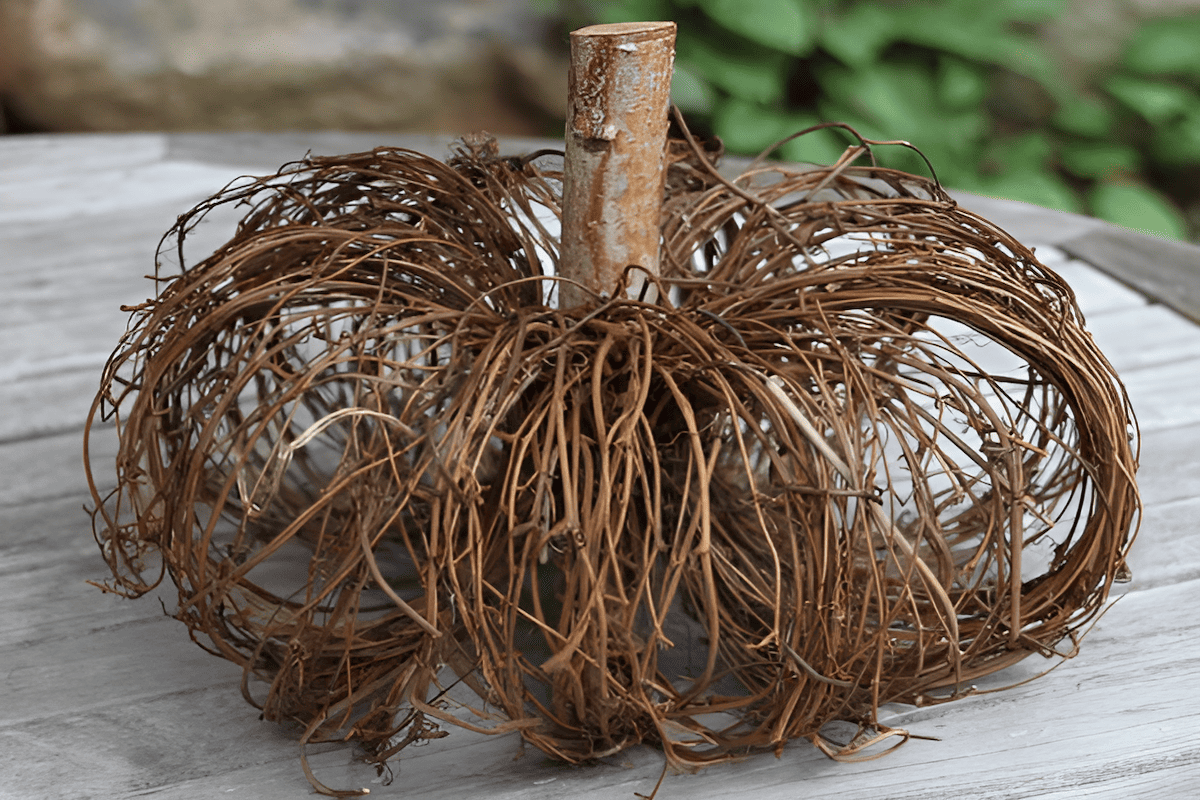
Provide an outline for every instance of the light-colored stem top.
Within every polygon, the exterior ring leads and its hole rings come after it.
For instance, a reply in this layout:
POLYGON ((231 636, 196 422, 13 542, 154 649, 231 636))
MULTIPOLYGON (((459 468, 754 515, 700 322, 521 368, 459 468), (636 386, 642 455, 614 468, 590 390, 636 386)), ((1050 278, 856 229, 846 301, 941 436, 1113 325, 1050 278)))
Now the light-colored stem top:
MULTIPOLYGON (((671 21, 589 26, 571 33, 570 93, 565 137, 566 145, 561 275, 581 284, 590 292, 565 283, 560 288, 561 306, 581 305, 596 294, 611 294, 628 265, 638 265, 653 275, 658 273, 660 222, 665 176, 665 150, 676 25, 671 21)), ((629 293, 637 294, 642 289, 636 273, 629 293)))

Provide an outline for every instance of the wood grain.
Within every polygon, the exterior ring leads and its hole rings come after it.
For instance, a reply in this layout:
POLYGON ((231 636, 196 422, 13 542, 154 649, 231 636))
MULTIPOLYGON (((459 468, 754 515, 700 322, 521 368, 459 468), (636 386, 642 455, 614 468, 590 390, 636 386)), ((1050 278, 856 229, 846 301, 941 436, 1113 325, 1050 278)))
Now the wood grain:
POLYGON ((1178 241, 1158 239, 1111 226, 1107 226, 1084 235, 1063 242, 1061 247, 1073 256, 1100 266, 1123 282, 1166 305, 1196 323, 1200 324, 1200 258, 1195 247, 1178 241))
MULTIPOLYGON (((82 505, 87 500, 80 453, 82 425, 104 360, 127 323, 118 306, 147 298, 155 244, 176 214, 244 171, 269 171, 313 148, 329 153, 370 148, 377 138, 336 134, 10 137, 0 140, 0 287, 7 309, 0 322, 0 715, 0 798, 292 798, 310 796, 291 731, 262 721, 238 694, 238 669, 199 650, 153 597, 133 602, 100 593, 85 582, 105 575, 82 505)), ((939 741, 913 740, 885 758, 854 765, 833 763, 803 742, 788 747, 780 760, 766 756, 667 779, 660 798, 1113 798, 1190 799, 1200 778, 1200 693, 1194 689, 1200 657, 1200 413, 1200 327, 1084 264, 1044 246, 1044 258, 1072 281, 1095 337, 1124 377, 1143 425, 1141 479, 1147 508, 1132 561, 1135 578, 1085 640, 1080 655, 1035 682, 931 708, 888 707, 888 722, 939 741)), ((652 790, 663 762, 650 748, 637 748, 588 767, 554 765, 512 737, 489 738, 456 731, 445 739, 403 753, 390 786, 343 747, 313 748, 311 761, 321 778, 338 787, 369 786, 376 797, 627 798, 652 790)), ((1001 201, 980 201, 979 210, 1035 245, 1058 245, 1071 236, 1126 242, 1101 223, 1001 201)), ((1023 680, 1052 665, 1038 658, 988 679, 979 690, 1023 680)), ((1186 264, 1195 248, 1168 257, 1160 241, 1141 236, 1135 251, 1147 260, 1186 264)), ((98 438, 92 455, 97 471, 110 470, 115 438, 111 430, 98 438)), ((445 152, 446 139, 394 137, 393 143, 445 152)), ((216 224, 203 234, 210 246, 224 235, 216 224)), ((1087 257, 1100 262, 1114 254, 1098 245, 1087 257)))

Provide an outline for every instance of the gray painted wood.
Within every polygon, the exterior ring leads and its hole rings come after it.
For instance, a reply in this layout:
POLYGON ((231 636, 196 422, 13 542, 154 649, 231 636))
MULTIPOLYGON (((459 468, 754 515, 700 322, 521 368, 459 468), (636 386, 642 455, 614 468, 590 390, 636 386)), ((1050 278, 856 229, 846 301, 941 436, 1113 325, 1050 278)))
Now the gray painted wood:
MULTIPOLYGON (((105 577, 82 504, 87 500, 80 456, 82 427, 103 362, 127 323, 118 306, 146 299, 156 240, 178 213, 244 171, 268 172, 308 151, 332 153, 366 149, 384 139, 338 134, 8 137, 0 140, 0 363, 0 798, 290 798, 310 796, 291 731, 265 722, 239 697, 237 668, 200 651, 153 597, 130 602, 102 594, 85 582, 105 577)), ((885 721, 939 741, 914 740, 884 758, 860 764, 835 764, 801 741, 776 759, 767 755, 668 779, 659 797, 732 798, 1191 798, 1200 779, 1200 694, 1194 689, 1200 656, 1200 427, 1200 327, 1077 260, 1044 246, 1042 257, 1072 281, 1095 337, 1124 378, 1142 422, 1143 526, 1131 560, 1135 579, 1084 641, 1081 654, 1044 677, 1018 687, 932 708, 888 707, 885 721)), ((652 789, 663 763, 656 751, 639 747, 586 768, 555 765, 511 737, 489 738, 455 730, 448 738, 403 753, 390 786, 341 746, 312 749, 317 775, 334 787, 366 786, 382 797, 629 798, 652 789)), ((999 200, 971 206, 1034 245, 1113 241, 1111 227, 999 200)), ((978 684, 981 691, 1024 680, 1053 664, 1037 658, 978 684)), ((110 429, 97 439, 92 456, 98 474, 110 469, 116 435, 110 429)), ((1139 241, 1140 254, 1167 264, 1173 258, 1157 240, 1139 241)), ((449 140, 397 137, 394 143, 441 149, 449 140)), ((1102 262, 1112 254, 1098 245, 1087 259, 1102 262)))
POLYGON ((1113 276, 1173 309, 1196 323, 1200 323, 1200 254, 1196 247, 1172 240, 1158 239, 1115 227, 1107 226, 1065 241, 1060 246, 1071 255, 1102 267, 1113 276))

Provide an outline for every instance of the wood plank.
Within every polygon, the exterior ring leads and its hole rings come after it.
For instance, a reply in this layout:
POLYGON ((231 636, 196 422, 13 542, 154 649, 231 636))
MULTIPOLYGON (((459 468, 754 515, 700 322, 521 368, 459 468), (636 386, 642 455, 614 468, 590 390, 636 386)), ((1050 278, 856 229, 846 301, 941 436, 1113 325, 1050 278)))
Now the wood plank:
MULTIPOLYGON (((1143 431, 1141 442, 1141 465, 1138 476, 1142 498, 1147 507, 1171 503, 1200 496, 1200 425, 1193 424, 1143 431)), ((1196 529, 1200 534, 1200 525, 1196 529)))
POLYGON ((1200 536, 1197 532, 1196 520, 1200 517, 1200 498, 1190 497, 1173 502, 1147 506, 1143 515, 1140 532, 1128 561, 1134 578, 1128 591, 1148 589, 1200 579, 1200 536))
MULTIPOLYGON (((284 133, 210 133, 196 134, 180 133, 168 134, 167 160, 231 166, 259 171, 273 172, 285 163, 303 159, 307 155, 337 155, 369 151, 377 147, 400 147, 415 150, 443 159, 450 153, 450 147, 461 137, 441 134, 372 133, 288 132, 284 133)), ((547 148, 562 150, 562 140, 505 136, 499 138, 502 155, 519 155, 547 148)))
POLYGON ((1200 403, 1196 402, 1200 395, 1200 359, 1192 358, 1185 361, 1162 364, 1153 368, 1129 371, 1123 374, 1122 378, 1128 392, 1143 433, 1191 425, 1200 420, 1200 403))
POLYGON ((1097 314, 1145 306, 1150 302, 1145 296, 1099 271, 1086 262, 1071 258, 1062 251, 1052 246, 1034 244, 1035 254, 1043 264, 1061 276, 1076 294, 1078 301, 1088 320, 1097 314))
MULTIPOLYGON (((167 154, 168 137, 161 133, 116 133, 112 134, 35 134, 4 137, 0 142, 0 185, 55 183, 65 195, 70 193, 73 184, 87 181, 94 172, 121 171, 162 161, 167 154)), ((0 208, 29 203, 21 195, 14 193, 0 199, 0 208)))
POLYGON ((234 167, 263 173, 275 171, 285 163, 301 160, 308 155, 336 155, 367 151, 382 146, 405 147, 444 158, 455 138, 447 135, 428 135, 373 133, 294 132, 267 134, 246 132, 205 134, 174 133, 168 135, 166 156, 169 160, 234 167))
MULTIPOLYGON (((179 214, 222 186, 237 173, 224 167, 211 169, 199 182, 180 189, 161 202, 141 196, 138 184, 120 189, 128 196, 111 201, 106 211, 74 216, 69 204, 54 212, 70 216, 69 227, 64 228, 66 216, 52 218, 34 209, 26 221, 0 221, 0 252, 20 254, 18 258, 0 258, 0 283, 4 288, 6 311, 0 318, 0 390, 7 413, 0 415, 0 440, 80 427, 99 385, 102 368, 128 326, 129 315, 120 306, 139 303, 154 295, 154 283, 145 277, 154 272, 156 246, 179 214)), ((235 212, 231 210, 196 228, 187 252, 197 260, 209 254, 232 234, 235 212)), ((163 170, 163 163, 150 163, 144 170, 163 170)))
POLYGON ((949 194, 964 208, 996 224, 1023 243, 1036 243, 1058 246, 1065 242, 1089 235, 1092 231, 1105 226, 1103 222, 1086 216, 1050 209, 1021 202, 990 197, 949 189, 949 194))
MULTIPOLYGON (((1108 612, 1085 641, 1082 655, 1026 686, 924 709, 893 708, 886 722, 941 741, 913 741, 879 761, 848 765, 830 762, 805 743, 793 743, 780 761, 765 755, 668 780, 668 796, 739 797, 752 785, 756 797, 792 797, 797 790, 816 800, 885 791, 892 798, 1009 797, 1015 785, 1029 797, 1090 782, 1105 785, 1104 797, 1187 797, 1200 768, 1200 738, 1165 735, 1200 713, 1200 696, 1187 689, 1197 664, 1192 646, 1200 624, 1164 610, 1194 608, 1200 601, 1200 580, 1129 593, 1108 612), (1136 675, 1137 692, 1127 690, 1136 675)), ((205 798, 230 795, 275 799, 307 792, 287 731, 260 723, 236 692, 236 670, 188 644, 179 625, 160 618, 107 626, 75 640, 58 637, 0 649, 6 668, 6 688, 21 702, 6 710, 0 733, 0 773, 19 776, 26 796, 205 798), (48 763, 55 752, 80 755, 72 771, 30 770, 23 765, 48 763)), ((598 766, 565 770, 532 751, 515 763, 519 743, 514 736, 492 739, 453 729, 449 738, 405 752, 396 764, 400 777, 387 796, 458 797, 466 785, 477 795, 518 798, 561 796, 608 798, 651 789, 662 761, 648 748, 637 748, 598 766)), ((372 784, 372 770, 354 764, 348 749, 318 759, 320 777, 342 788, 372 784)), ((1048 665, 1038 658, 977 684, 983 690, 1026 678, 1048 665)))
MULTIPOLYGON (((1187 426, 1155 430, 1143 435, 1139 481, 1146 512, 1131 562, 1136 580, 1129 589, 1200 577, 1200 527, 1194 526, 1195 503, 1200 496, 1200 422, 1187 426)), ((0 488, 0 508, 66 498, 71 511, 78 511, 87 499, 80 464, 81 432, 70 431, 31 442, 0 447, 0 474, 11 476, 0 488), (36 459, 27 456, 36 451, 36 459)), ((102 487, 110 486, 115 478, 112 472, 117 443, 114 429, 99 430, 92 439, 93 469, 102 487)), ((44 544, 42 528, 38 523, 40 510, 20 519, 10 519, 7 526, 11 532, 6 540, 8 548, 22 541, 35 550, 44 544)), ((75 521, 83 552, 95 571, 86 578, 103 579, 105 570, 87 532, 87 520, 80 511, 75 521)), ((10 549, 0 549, 12 558, 10 549)))
POLYGON ((1092 264, 1115 278, 1173 309, 1194 322, 1200 323, 1200 248, 1186 243, 1149 236, 1113 226, 1104 226, 1062 243, 1063 250, 1092 264))
MULTIPOLYGON (((90 173, 50 172, 44 177, 21 181, 21 190, 0 195, 0 223, 7 224, 72 219, 127 210, 162 208, 164 204, 175 204, 186 198, 210 194, 231 179, 228 168, 185 162, 156 160, 144 164, 109 166, 101 159, 102 168, 93 168, 90 173)), ((104 155, 121 153, 118 149, 104 155)))
POLYGON ((1128 376, 1134 371, 1200 358, 1200 339, 1196 325, 1170 309, 1160 305, 1150 305, 1087 315, 1087 328, 1104 354, 1121 375, 1128 376))
MULTIPOLYGON (((0 668, 5 694, 0 721, 0 797, 188 798, 312 796, 298 765, 294 733, 259 719, 238 693, 238 669, 199 650, 152 597, 133 602, 102 594, 84 581, 104 577, 104 567, 91 537, 80 457, 82 418, 99 378, 99 366, 127 322, 116 306, 146 298, 154 244, 176 214, 242 170, 268 171, 308 149, 342 153, 371 146, 352 137, 298 134, 294 137, 114 136, 0 140, 0 185, 36 184, 36 215, 0 226, 0 287, 12 310, 0 330, 0 591, 0 668), (82 183, 124 194, 102 213, 85 213, 56 199, 82 183), (189 194, 164 185, 184 174, 189 194), (112 177, 122 171, 142 176, 128 185, 112 177)), ((912 741, 884 759, 853 765, 835 764, 801 741, 788 747, 780 760, 764 756, 668 779, 660 797, 887 798, 1191 798, 1200 776, 1199 695, 1190 689, 1200 665, 1200 618, 1190 612, 1200 597, 1200 417, 1200 329, 1050 247, 1038 253, 1075 286, 1097 341, 1122 373, 1142 423, 1143 526, 1131 560, 1135 579, 1083 644, 1080 656, 1029 685, 931 708, 887 707, 887 721, 941 741, 912 741)), ((529 747, 522 759, 516 736, 488 738, 454 730, 448 738, 403 753, 390 786, 354 758, 353 748, 323 746, 312 755, 319 776, 338 787, 368 786, 385 797, 612 798, 650 792, 662 766, 660 753, 638 747, 591 766, 564 768, 529 747)), ((1026 242, 1051 244, 1104 225, 998 201, 974 205, 1026 242)), ((1050 664, 1036 658, 979 683, 981 689, 1023 679, 1050 664)), ((100 430, 94 454, 100 475, 112 468, 116 435, 100 430)), ((211 250, 228 232, 217 224, 203 229, 198 244, 211 250)), ((160 595, 170 608, 174 591, 164 587, 160 595)))
MULTIPOLYGON (((154 598, 133 602, 102 595, 82 582, 104 571, 80 524, 79 497, 70 496, 10 505, 29 489, 17 486, 0 503, 0 529, 17 533, 0 550, 0 562, 13 568, 1 583, 7 614, 0 618, 0 663, 5 664, 7 700, 0 718, 0 770, 36 796, 198 798, 239 795, 280 799, 307 792, 291 735, 277 726, 261 723, 237 693, 238 670, 191 645, 181 625, 163 616, 154 598), (70 774, 24 766, 48 763, 58 751, 80 753, 70 774)), ((913 741, 887 758, 864 765, 833 765, 802 742, 791 745, 780 762, 767 755, 669 780, 666 791, 690 796, 739 797, 748 785, 761 797, 843 797, 888 787, 889 798, 1009 797, 1014 780, 1031 796, 1092 782, 1096 797, 1185 797, 1200 760, 1200 742, 1162 736, 1159 730, 1200 712, 1190 694, 1178 696, 1195 666, 1182 644, 1200 632, 1200 624, 1161 612, 1165 608, 1189 608, 1200 599, 1200 582, 1172 569, 1200 564, 1195 501, 1159 503, 1147 520, 1139 553, 1154 556, 1152 565, 1134 561, 1135 587, 1098 625, 1077 659, 1025 687, 922 710, 893 706, 889 722, 942 741, 913 741), (1137 693, 1123 690, 1131 675, 1139 675, 1137 693), (1111 752, 1114 736, 1123 741, 1119 759, 1111 752)), ((350 749, 325 749, 313 760, 322 778, 340 787, 372 785, 377 793, 453 797, 464 784, 487 796, 519 798, 563 796, 564 792, 597 799, 650 791, 661 764, 657 753, 641 747, 594 767, 562 768, 531 751, 518 761, 515 737, 490 739, 455 730, 447 740, 406 752, 396 765, 401 777, 391 788, 377 784, 371 770, 355 763, 350 749)), ((77 446, 75 436, 63 435, 37 444, 45 462, 63 463, 77 446)), ((979 684, 982 689, 1029 677, 1046 663, 1036 658, 979 684)), ((28 459, 32 445, 0 447, 0 473, 9 474, 28 459)), ((1157 486, 1177 465, 1152 457, 1148 477, 1157 486)), ((1155 437, 1149 455, 1180 441, 1165 433, 1155 437)))

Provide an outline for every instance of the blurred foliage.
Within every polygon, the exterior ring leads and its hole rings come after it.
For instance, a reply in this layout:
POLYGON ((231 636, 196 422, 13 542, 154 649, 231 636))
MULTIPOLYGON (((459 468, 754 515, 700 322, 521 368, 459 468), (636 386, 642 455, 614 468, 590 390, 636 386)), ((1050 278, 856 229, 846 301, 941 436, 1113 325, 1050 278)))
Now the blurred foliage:
MULTIPOLYGON (((947 186, 1096 216, 1155 234, 1195 239, 1200 218, 1200 15, 1149 20, 1127 41, 1122 61, 1089 87, 1068 87, 1038 29, 1064 12, 1064 0, 742 0, 612 0, 584 3, 562 0, 557 6, 572 27, 595 22, 670 19, 679 23, 673 99, 703 131, 721 136, 730 152, 754 155, 793 132, 825 120, 846 122, 870 139, 904 139, 917 145, 932 161, 939 179, 947 186)), ((781 145, 775 155, 788 160, 830 163, 850 141, 846 132, 828 128, 781 145)), ((880 163, 913 172, 928 172, 918 156, 902 148, 877 148, 880 163)))

